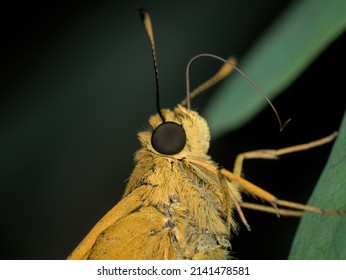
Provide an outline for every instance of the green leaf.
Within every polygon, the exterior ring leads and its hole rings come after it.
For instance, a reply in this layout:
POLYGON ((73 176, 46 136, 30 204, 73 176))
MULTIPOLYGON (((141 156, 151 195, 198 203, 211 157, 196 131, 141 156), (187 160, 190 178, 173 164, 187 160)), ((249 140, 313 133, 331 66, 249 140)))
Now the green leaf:
MULTIPOLYGON (((289 259, 346 259, 346 216, 331 216, 306 213, 301 221, 290 252, 289 259)), ((321 208, 332 209, 346 209, 346 113, 345 115, 340 130, 329 159, 316 187, 308 203, 308 204, 317 206, 321 208)))
MULTIPOLYGON (((273 23, 271 27, 241 60, 239 67, 261 87, 269 98, 273 99, 298 77, 323 50, 346 29, 346 1, 342 0, 306 0, 295 2, 273 23)), ((224 133, 239 127, 256 115, 267 104, 263 97, 259 95, 241 75, 234 74, 231 78, 224 82, 219 91, 214 94, 208 105, 204 114, 210 126, 213 137, 217 137, 224 133)))

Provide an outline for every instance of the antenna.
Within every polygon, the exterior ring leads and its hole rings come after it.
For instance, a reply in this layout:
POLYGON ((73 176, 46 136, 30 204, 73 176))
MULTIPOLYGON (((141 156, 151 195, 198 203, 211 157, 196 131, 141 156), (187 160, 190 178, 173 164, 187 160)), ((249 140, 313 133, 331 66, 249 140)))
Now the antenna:
MULTIPOLYGON (((223 64, 222 66, 217 73, 205 82, 193 90, 179 105, 186 106, 190 109, 191 106, 190 101, 192 99, 209 88, 213 86, 229 75, 234 69, 230 64, 223 64)), ((234 57, 230 57, 227 59, 232 65, 236 65, 236 60, 234 57)), ((189 77, 187 74, 186 79, 187 83, 189 83, 189 77)))
POLYGON ((190 91, 190 69, 193 62, 198 59, 202 57, 210 57, 221 61, 228 65, 229 65, 246 79, 250 82, 250 83, 266 100, 274 112, 279 123, 280 129, 280 133, 288 123, 289 123, 291 119, 286 120, 283 124, 279 115, 277 111, 272 103, 259 86, 249 77, 245 73, 235 66, 235 65, 231 59, 227 60, 212 54, 204 53, 195 56, 190 60, 187 66, 186 71, 186 85, 187 95, 186 100, 188 109, 191 109, 191 103, 190 99, 194 97, 203 91, 222 79, 231 72, 230 70, 226 71, 221 68, 217 74, 204 84, 209 84, 209 81, 211 81, 211 85, 204 88, 202 83, 203 90, 198 90, 200 87, 195 90, 191 95, 190 91), (212 82, 214 78, 217 82, 212 82))
POLYGON ((159 84, 158 69, 157 64, 156 51, 154 39, 153 30, 150 17, 147 11, 142 8, 138 10, 141 17, 141 19, 150 42, 152 53, 152 57, 154 66, 154 70, 156 85, 156 103, 157 111, 163 122, 165 122, 165 119, 161 111, 160 105, 159 88, 159 84))

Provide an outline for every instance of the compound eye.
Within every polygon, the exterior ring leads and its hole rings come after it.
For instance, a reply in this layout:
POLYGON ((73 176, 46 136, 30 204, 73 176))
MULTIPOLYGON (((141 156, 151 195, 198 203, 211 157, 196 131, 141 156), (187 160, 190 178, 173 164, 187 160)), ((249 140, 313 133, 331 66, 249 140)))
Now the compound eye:
POLYGON ((178 153, 185 147, 186 141, 186 136, 185 131, 182 126, 174 122, 164 122, 158 126, 154 131, 151 138, 151 143, 154 149, 158 152, 162 154, 169 155, 173 155, 178 153))

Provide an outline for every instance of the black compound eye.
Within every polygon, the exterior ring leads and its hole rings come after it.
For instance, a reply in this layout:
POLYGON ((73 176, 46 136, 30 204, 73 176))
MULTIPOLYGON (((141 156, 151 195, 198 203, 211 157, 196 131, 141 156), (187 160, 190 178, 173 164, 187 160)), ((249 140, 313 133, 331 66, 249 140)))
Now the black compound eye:
POLYGON ((174 122, 164 122, 157 127, 154 131, 151 138, 151 143, 154 149, 161 154, 172 155, 179 153, 185 146, 186 142, 186 136, 185 131, 182 126, 174 122))

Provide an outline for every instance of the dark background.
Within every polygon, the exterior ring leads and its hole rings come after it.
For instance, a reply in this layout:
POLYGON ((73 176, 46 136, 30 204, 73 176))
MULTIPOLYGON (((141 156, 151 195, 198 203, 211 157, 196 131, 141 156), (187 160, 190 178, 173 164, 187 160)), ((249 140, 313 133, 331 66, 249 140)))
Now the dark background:
MULTIPOLYGON (((65 259, 91 228, 120 198, 133 166, 133 154, 139 147, 136 134, 145 127, 149 116, 155 112, 154 95, 155 91, 150 49, 136 10, 142 6, 149 10, 153 21, 157 50, 163 107, 172 107, 185 97, 185 66, 190 57, 202 52, 209 52, 225 57, 234 54, 241 60, 243 54, 291 1, 262 0, 264 1, 129 1, 122 3, 111 1, 44 1, 7 4, 1 10, 2 30, 0 124, 0 163, 1 259, 65 259)), ((268 108, 247 125, 212 142, 210 153, 215 161, 230 169, 237 153, 260 148, 277 148, 317 139, 338 129, 345 109, 344 94, 344 78, 338 68, 345 66, 344 35, 329 46, 323 53, 274 103, 284 119, 289 117, 294 119, 280 135, 272 112, 268 108)), ((331 145, 289 156, 277 161, 252 160, 245 164, 246 178, 284 199, 300 202, 306 202, 326 162, 331 145)), ((278 218, 273 215, 243 210, 253 230, 249 234, 243 226, 232 242, 236 257, 242 259, 286 259, 299 219, 293 218, 278 218)), ((220 64, 207 62, 193 68, 193 81, 196 85, 210 76, 220 64)), ((201 113, 212 91, 192 101, 201 113)))

